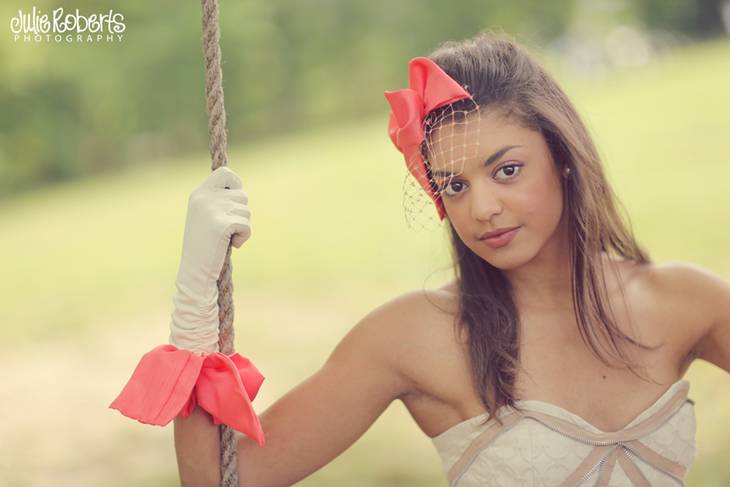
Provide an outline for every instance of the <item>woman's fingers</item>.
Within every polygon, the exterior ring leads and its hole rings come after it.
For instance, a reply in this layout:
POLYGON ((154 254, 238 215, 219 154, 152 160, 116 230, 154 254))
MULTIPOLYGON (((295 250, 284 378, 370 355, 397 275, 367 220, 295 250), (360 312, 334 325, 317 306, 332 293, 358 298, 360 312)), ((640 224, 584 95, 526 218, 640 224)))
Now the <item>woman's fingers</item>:
POLYGON ((242 182, 239 176, 232 170, 226 166, 220 166, 207 177, 203 184, 206 187, 210 189, 223 189, 228 188, 234 190, 238 190, 242 188, 242 182))
POLYGON ((237 234, 234 234, 231 240, 232 245, 236 248, 240 248, 247 239, 237 234))
POLYGON ((247 206, 242 204, 234 203, 228 210, 229 214, 243 217, 250 221, 251 215, 251 209, 247 206))
POLYGON ((224 196, 229 200, 234 201, 238 203, 244 204, 244 205, 248 203, 248 195, 244 190, 240 189, 232 189, 228 190, 225 190, 224 196))
POLYGON ((231 236, 231 241, 232 245, 238 248, 245 242, 248 240, 251 234, 251 228, 248 222, 244 222, 236 220, 228 226, 228 232, 231 236))
POLYGON ((224 221, 226 234, 230 237, 233 245, 238 249, 250 237, 251 231, 250 219, 251 217, 251 210, 244 204, 228 201, 225 206, 225 216, 224 221))
POLYGON ((250 220, 252 211, 247 207, 248 196, 242 187, 242 181, 236 173, 226 166, 221 166, 211 173, 204 184, 208 189, 215 191, 215 199, 221 198, 218 208, 223 210, 222 221, 226 236, 230 237, 232 245, 238 248, 251 236, 250 220))

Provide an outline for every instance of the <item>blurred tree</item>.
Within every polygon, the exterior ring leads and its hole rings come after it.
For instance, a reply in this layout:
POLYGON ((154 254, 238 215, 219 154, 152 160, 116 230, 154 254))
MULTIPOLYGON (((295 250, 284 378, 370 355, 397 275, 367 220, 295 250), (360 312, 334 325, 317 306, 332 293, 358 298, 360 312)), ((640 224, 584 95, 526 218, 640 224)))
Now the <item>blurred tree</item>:
POLYGON ((636 9, 641 19, 648 28, 660 28, 682 32, 696 38, 702 38, 713 37, 724 33, 724 26, 721 14, 721 9, 726 0, 636 0, 636 9))
MULTIPOLYGON (((73 7, 85 15, 113 10, 126 16, 123 42, 15 42, 10 35, 0 38, 0 191, 0 197, 45 183, 111 169, 126 163, 206 149, 207 135, 199 3, 168 0, 123 3, 112 0, 77 0, 73 7)), ((338 122, 387 110, 382 90, 406 86, 408 58, 426 54, 445 40, 466 38, 487 27, 507 32, 528 45, 542 45, 565 31, 574 12, 574 0, 537 1, 461 0, 453 3, 440 0, 348 0, 249 0, 221 4, 221 40, 229 138, 233 144, 284 131, 338 122)), ((635 13, 648 25, 682 29, 699 35, 717 31, 721 25, 717 8, 722 0, 637 0, 635 13)), ((36 7, 48 13, 59 5, 54 0, 36 0, 36 7)), ((18 14, 18 7, 2 3, 0 13, 5 19, 18 14)))

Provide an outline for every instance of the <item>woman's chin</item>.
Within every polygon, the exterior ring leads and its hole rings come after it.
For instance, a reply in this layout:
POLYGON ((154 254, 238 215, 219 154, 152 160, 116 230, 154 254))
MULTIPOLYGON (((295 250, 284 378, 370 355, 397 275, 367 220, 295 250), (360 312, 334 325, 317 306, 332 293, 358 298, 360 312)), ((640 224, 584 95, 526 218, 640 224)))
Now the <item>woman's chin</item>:
POLYGON ((525 256, 524 252, 520 252, 517 248, 508 248, 509 246, 498 249, 494 249, 486 252, 482 249, 478 254, 485 261, 492 266, 503 271, 508 271, 520 267, 531 260, 529 256, 525 256))
POLYGON ((485 259, 489 264, 498 269, 502 271, 508 271, 519 267, 524 263, 520 260, 512 259, 496 259, 492 258, 488 260, 485 259))

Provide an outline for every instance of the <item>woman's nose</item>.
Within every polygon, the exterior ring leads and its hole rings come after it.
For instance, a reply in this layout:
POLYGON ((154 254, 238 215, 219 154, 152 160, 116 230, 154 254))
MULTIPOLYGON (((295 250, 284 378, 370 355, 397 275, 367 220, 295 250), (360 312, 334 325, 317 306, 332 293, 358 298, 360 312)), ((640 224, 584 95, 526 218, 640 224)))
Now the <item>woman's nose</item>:
POLYGON ((472 216, 475 220, 484 221, 488 221, 495 215, 501 213, 502 209, 502 205, 497 195, 493 191, 489 191, 483 188, 472 192, 471 210, 472 216))

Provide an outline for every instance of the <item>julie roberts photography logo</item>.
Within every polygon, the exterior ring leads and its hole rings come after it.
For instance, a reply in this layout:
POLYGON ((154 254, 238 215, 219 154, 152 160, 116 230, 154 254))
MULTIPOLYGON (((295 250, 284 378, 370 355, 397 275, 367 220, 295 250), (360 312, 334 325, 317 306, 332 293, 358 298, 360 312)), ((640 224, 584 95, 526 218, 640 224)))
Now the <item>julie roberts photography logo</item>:
POLYGON ((111 9, 105 12, 98 12, 83 14, 77 8, 73 11, 67 11, 59 7, 47 13, 33 6, 32 10, 27 12, 20 10, 10 20, 10 31, 14 42, 31 43, 51 42, 56 43, 107 43, 122 42, 126 28, 124 21, 124 15, 111 9))

